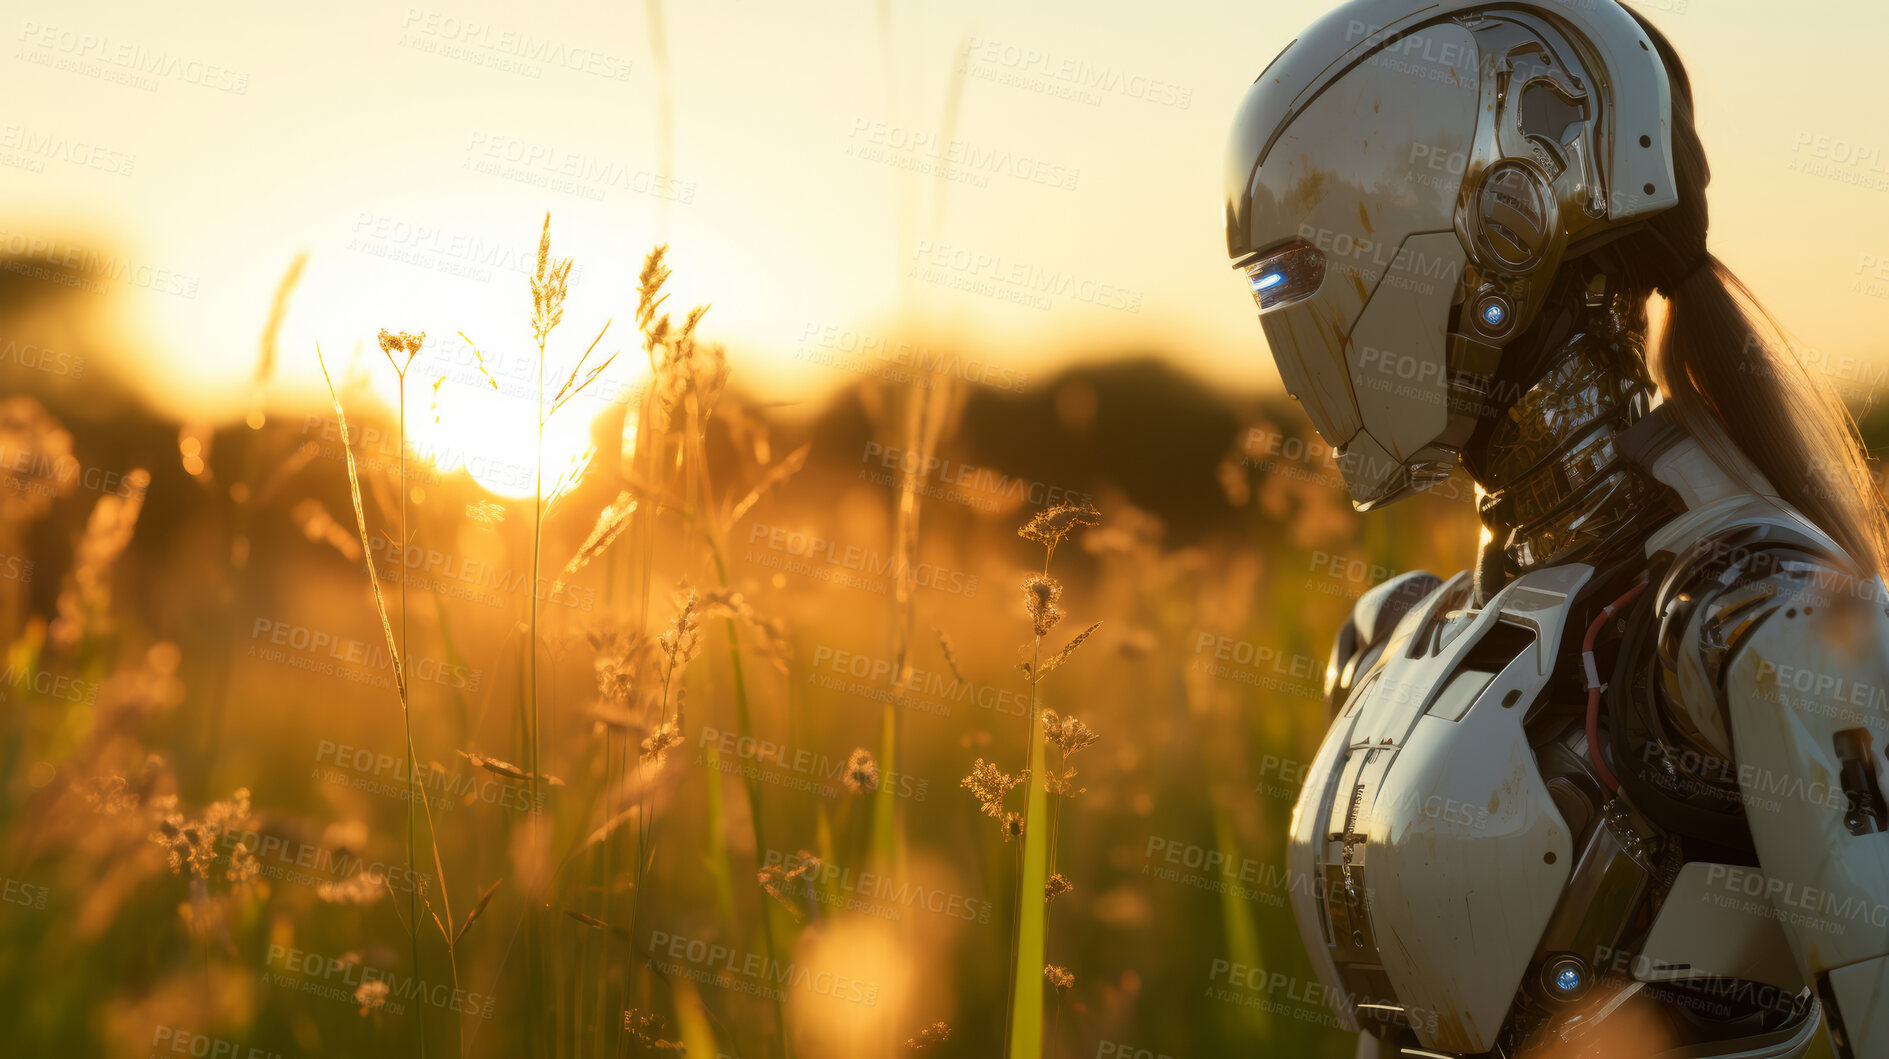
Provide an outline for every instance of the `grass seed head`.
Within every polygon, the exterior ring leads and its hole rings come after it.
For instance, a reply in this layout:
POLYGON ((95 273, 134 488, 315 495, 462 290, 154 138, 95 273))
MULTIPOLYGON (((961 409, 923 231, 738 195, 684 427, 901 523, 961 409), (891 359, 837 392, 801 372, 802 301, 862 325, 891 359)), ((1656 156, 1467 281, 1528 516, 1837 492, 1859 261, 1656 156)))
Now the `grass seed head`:
POLYGON ((382 1008, 388 999, 389 985, 383 980, 362 982, 353 995, 354 1001, 360 1005, 359 1014, 364 1017, 382 1008))
POLYGON ((681 1054, 685 1049, 682 1043, 665 1039, 661 1036, 665 1028, 663 1017, 654 1013, 644 1013, 636 1009, 625 1010, 623 1018, 625 1031, 646 1050, 671 1051, 681 1054))
POLYGON ((812 879, 819 869, 822 860, 814 854, 803 849, 790 858, 791 868, 786 864, 767 864, 757 872, 757 880, 765 892, 784 907, 798 919, 807 918, 807 908, 817 902, 818 898, 812 879))
POLYGON ((961 786, 969 790, 978 801, 984 813, 994 818, 1003 819, 1005 794, 1021 782, 1021 778, 1005 773, 995 765, 979 757, 974 763, 972 772, 961 781, 961 786))
POLYGON ((1060 504, 1036 515, 1018 531, 1020 536, 1044 545, 1051 550, 1082 528, 1101 525, 1101 515, 1090 502, 1078 504, 1060 504))
POLYGON ((1065 716, 1059 715, 1052 709, 1044 714, 1044 733, 1047 741, 1061 749, 1065 757, 1071 756, 1092 745, 1100 739, 1099 734, 1084 722, 1072 715, 1065 716))
POLYGON ((699 628, 700 602, 697 593, 685 585, 672 597, 676 608, 676 616, 659 639, 660 648, 667 660, 667 676, 673 679, 696 656, 700 648, 699 628))
POLYGON ((870 752, 864 748, 856 748, 849 757, 843 775, 844 784, 850 793, 858 794, 877 790, 880 780, 880 769, 870 752))
POLYGON ((135 810, 140 802, 140 796, 135 792, 129 790, 127 778, 120 775, 94 777, 83 786, 82 791, 88 804, 94 811, 107 816, 115 816, 135 810))
POLYGON ((908 1039, 906 1043, 908 1049, 915 1054, 927 1055, 941 1050, 943 1045, 951 1039, 952 1029, 946 1022, 938 1021, 923 1029, 914 1037, 908 1039))
POLYGON ((19 526, 45 515, 56 499, 68 495, 81 477, 78 462, 72 454, 72 435, 35 399, 24 394, 0 399, 0 449, 9 455, 0 468, 0 525, 19 526))
POLYGON ((1020 839, 1025 831, 1025 822, 1023 814, 1019 812, 1011 811, 1003 814, 1000 823, 1000 829, 1006 841, 1020 839))
POLYGON ((317 886, 317 895, 322 901, 334 904, 366 906, 373 904, 388 892, 385 876, 377 871, 361 871, 339 881, 324 881, 317 886))
POLYGON ((681 731, 673 724, 665 722, 641 742, 642 757, 646 760, 652 760, 659 765, 665 763, 668 751, 684 742, 684 737, 681 731))
POLYGON ((377 337, 380 347, 398 374, 403 375, 424 344, 425 333, 391 332, 384 329, 379 331, 377 337))
POLYGON ((1063 589, 1061 583, 1054 578, 1041 574, 1030 574, 1023 582, 1025 609, 1032 622, 1034 635, 1043 636, 1062 619, 1064 614, 1059 605, 1063 589))
POLYGON ((556 327, 561 319, 572 262, 569 258, 555 261, 550 258, 549 216, 547 212, 541 234, 534 273, 530 281, 533 302, 532 325, 535 338, 541 347, 550 331, 556 327))

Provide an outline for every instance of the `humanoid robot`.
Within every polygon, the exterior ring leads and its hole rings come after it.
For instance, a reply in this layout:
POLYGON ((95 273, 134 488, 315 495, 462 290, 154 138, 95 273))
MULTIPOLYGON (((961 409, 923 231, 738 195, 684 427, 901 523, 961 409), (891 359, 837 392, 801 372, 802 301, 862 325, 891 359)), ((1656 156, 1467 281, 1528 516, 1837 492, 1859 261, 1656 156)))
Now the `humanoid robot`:
POLYGON ((1826 1032, 1839 1057, 1889 1057, 1889 848, 1883 791, 1889 784, 1889 622, 1882 579, 1884 514, 1850 422, 1781 343, 1768 338, 1742 288, 1706 250, 1705 170, 1684 69, 1663 35, 1612 0, 1352 0, 1306 30, 1260 73, 1239 111, 1226 169, 1228 251, 1248 282, 1283 381, 1334 451, 1356 508, 1368 510, 1468 472, 1485 529, 1478 569, 1446 579, 1409 572, 1368 591, 1336 638, 1326 685, 1333 720, 1295 806, 1289 852, 1295 915, 1310 960, 1363 1056, 1801 1056, 1826 1032), (1669 306, 1663 334, 1648 335, 1648 305, 1657 292, 1669 306))

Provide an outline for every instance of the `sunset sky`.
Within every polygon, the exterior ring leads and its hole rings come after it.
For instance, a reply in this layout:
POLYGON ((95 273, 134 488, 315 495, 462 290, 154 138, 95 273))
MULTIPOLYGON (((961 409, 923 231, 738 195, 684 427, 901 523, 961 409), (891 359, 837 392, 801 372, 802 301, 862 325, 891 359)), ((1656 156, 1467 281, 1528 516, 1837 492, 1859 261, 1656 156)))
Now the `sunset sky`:
MULTIPOLYGON (((344 358, 382 327, 425 332, 442 372, 463 356, 462 330, 490 348, 522 357, 529 304, 525 281, 543 212, 552 212, 555 250, 579 262, 559 351, 580 350, 609 315, 627 323, 640 256, 653 241, 671 241, 676 306, 713 301, 705 333, 728 344, 739 378, 783 401, 804 400, 853 380, 874 352, 906 341, 959 355, 977 381, 1011 388, 1079 358, 1152 350, 1233 390, 1278 386, 1248 299, 1224 259, 1219 180, 1228 122, 1243 87, 1325 4, 1313 2, 853 3, 738 0, 664 5, 667 78, 644 3, 600 3, 574 14, 454 0, 438 7, 340 2, 283 14, 233 2, 195 7, 74 1, 13 6, 0 88, 16 105, 0 122, 0 194, 9 205, 3 248, 40 259, 95 251, 135 266, 85 292, 120 323, 123 354, 161 405, 208 415, 237 410, 275 286, 298 251, 311 256, 282 333, 284 397, 316 393, 315 342, 344 358), (673 157, 665 163, 660 118, 665 83, 673 90, 673 157), (942 158, 961 165, 949 180, 931 174, 942 158)), ((1889 251, 1889 119, 1880 103, 1879 49, 1889 14, 1861 1, 1819 4, 1814 20, 1754 2, 1668 0, 1643 6, 1691 62, 1712 167, 1713 246, 1838 373, 1883 363, 1889 251)))

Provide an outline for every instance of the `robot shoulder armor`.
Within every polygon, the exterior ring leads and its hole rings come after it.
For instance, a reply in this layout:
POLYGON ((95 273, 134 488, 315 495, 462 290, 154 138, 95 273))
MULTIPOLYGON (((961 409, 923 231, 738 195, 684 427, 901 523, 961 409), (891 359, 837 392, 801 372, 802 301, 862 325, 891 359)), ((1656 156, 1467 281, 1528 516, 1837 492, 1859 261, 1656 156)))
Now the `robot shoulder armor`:
POLYGON ((1442 580, 1426 571, 1409 571, 1390 578, 1363 593, 1336 635, 1326 671, 1325 690, 1328 704, 1334 713, 1340 708, 1361 675, 1368 670, 1403 616, 1444 585, 1442 580))
POLYGON ((1699 674, 1714 693, 1722 693, 1727 663, 1772 616, 1783 611, 1836 607, 1846 601, 1874 601, 1881 608, 1882 585, 1879 579, 1860 577, 1841 550, 1826 536, 1794 519, 1741 522, 1702 536, 1673 558, 1660 580, 1654 604, 1659 622, 1658 650, 1662 668, 1669 675, 1688 668, 1699 674))

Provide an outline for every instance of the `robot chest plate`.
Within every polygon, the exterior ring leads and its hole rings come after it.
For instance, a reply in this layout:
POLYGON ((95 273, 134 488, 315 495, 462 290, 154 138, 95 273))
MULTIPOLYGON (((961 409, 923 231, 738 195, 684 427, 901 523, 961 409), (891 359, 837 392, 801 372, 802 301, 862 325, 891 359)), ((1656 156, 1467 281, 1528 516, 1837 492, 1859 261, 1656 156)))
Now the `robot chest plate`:
POLYGON ((1540 570, 1516 580, 1480 610, 1469 607, 1467 578, 1460 574, 1411 610, 1332 726, 1310 770, 1293 816, 1292 863, 1295 916, 1322 981, 1345 1015, 1356 1021, 1394 1020, 1410 1026, 1425 1046, 1460 1053, 1491 1049, 1569 874, 1572 839, 1540 775, 1522 720, 1551 677, 1574 595, 1592 571, 1580 565, 1540 570))

